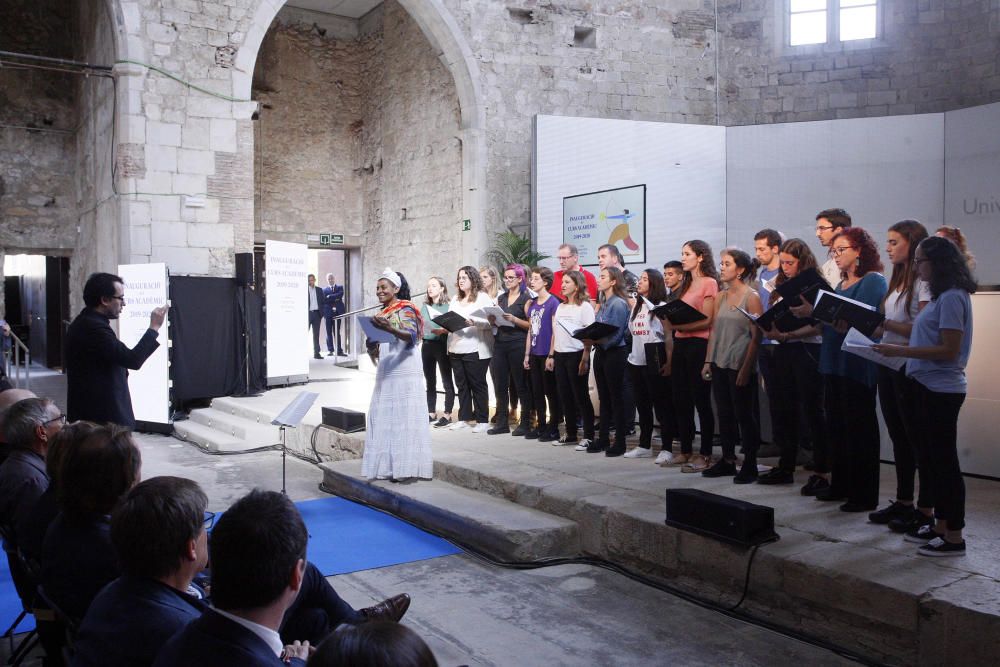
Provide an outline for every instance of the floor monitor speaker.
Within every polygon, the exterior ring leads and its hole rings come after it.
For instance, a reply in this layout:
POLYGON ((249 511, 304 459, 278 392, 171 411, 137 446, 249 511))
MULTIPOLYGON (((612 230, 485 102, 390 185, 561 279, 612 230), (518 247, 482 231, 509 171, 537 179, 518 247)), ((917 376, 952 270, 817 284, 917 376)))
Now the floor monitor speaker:
POLYGON ((351 410, 339 407, 322 407, 323 424, 343 433, 351 433, 365 430, 366 426, 366 420, 365 413, 351 410))
POLYGON ((780 539, 774 530, 774 512, 773 508, 694 489, 666 489, 666 525, 689 531, 736 545, 748 547, 780 539))

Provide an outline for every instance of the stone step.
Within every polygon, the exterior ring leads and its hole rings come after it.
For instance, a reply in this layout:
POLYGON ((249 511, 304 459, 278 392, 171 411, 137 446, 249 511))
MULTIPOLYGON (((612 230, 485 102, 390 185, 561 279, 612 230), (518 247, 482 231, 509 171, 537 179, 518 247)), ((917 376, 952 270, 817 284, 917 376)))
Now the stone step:
POLYGON ((323 488, 331 493, 379 508, 440 534, 476 548, 499 559, 521 561, 543 558, 576 556, 580 554, 579 528, 575 522, 437 480, 408 483, 393 483, 387 480, 370 481, 361 476, 361 462, 356 459, 321 464, 324 474, 323 488))
POLYGON ((248 448, 245 441, 224 432, 189 419, 173 423, 175 437, 195 444, 203 449, 212 452, 232 452, 243 451, 248 448))
POLYGON ((279 428, 259 419, 253 419, 216 408, 213 403, 213 407, 194 410, 190 413, 190 420, 217 430, 227 433, 235 438, 246 441, 248 447, 258 447, 276 444, 280 442, 279 428))

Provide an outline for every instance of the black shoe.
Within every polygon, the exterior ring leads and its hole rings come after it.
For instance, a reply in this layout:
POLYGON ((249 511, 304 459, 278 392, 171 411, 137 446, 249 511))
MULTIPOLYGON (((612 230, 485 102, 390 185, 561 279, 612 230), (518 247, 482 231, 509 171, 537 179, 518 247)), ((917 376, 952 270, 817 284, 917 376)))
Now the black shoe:
POLYGON ((847 499, 846 496, 832 491, 832 487, 827 486, 827 488, 817 491, 814 496, 815 500, 826 502, 839 501, 843 501, 847 499))
POLYGON ((914 507, 894 500, 890 500, 890 504, 885 508, 873 512, 868 515, 869 522, 877 524, 887 524, 893 519, 907 519, 912 518, 914 507))
POLYGON ((907 517, 891 519, 887 524, 890 530, 897 533, 906 533, 910 531, 915 531, 922 526, 929 526, 933 525, 935 521, 933 516, 929 516, 913 508, 911 515, 907 517))
POLYGON ((508 425, 504 424, 500 426, 499 424, 487 430, 487 435, 492 435, 510 433, 510 429, 508 425))
POLYGON ((524 434, 524 439, 539 439, 542 434, 538 429, 532 429, 524 434))
POLYGON ((410 596, 406 594, 401 594, 385 600, 371 607, 358 610, 358 612, 364 621, 383 621, 398 622, 406 612, 411 602, 410 596))
POLYGON ((617 457, 621 456, 625 454, 626 450, 625 446, 613 446, 606 449, 604 453, 606 457, 617 457))
POLYGON ((819 492, 829 489, 829 481, 822 477, 814 474, 810 476, 806 484, 801 489, 801 495, 806 496, 814 496, 819 492))
POLYGON ((313 358, 318 360, 322 360, 324 358, 319 353, 315 353, 313 358))
POLYGON ((734 476, 737 472, 735 462, 724 459, 721 459, 707 469, 701 472, 702 477, 714 478, 730 476, 734 476))
POLYGON ((524 425, 520 425, 512 432, 512 436, 519 437, 523 437, 527 435, 530 431, 528 427, 524 425))
POLYGON ((924 525, 909 531, 904 536, 904 540, 911 543, 921 544, 925 544, 936 538, 944 537, 935 531, 932 525, 924 525))
POLYGON ((923 556, 941 557, 954 556, 964 556, 966 552, 966 544, 964 540, 958 543, 949 542, 942 537, 938 537, 917 548, 917 554, 923 556))
POLYGON ((608 449, 608 445, 605 443, 601 443, 597 441, 592 441, 588 446, 586 450, 587 453, 599 453, 604 451, 608 449))
POLYGON ((347 356, 347 352, 346 354, 342 349, 338 349, 337 354, 339 356, 347 356))
POLYGON ((855 513, 869 511, 878 506, 876 505, 872 506, 852 501, 849 501, 844 503, 838 508, 843 512, 855 513))
POLYGON ((757 480, 758 484, 770 485, 787 484, 794 484, 794 476, 792 472, 779 468, 773 468, 773 469, 759 476, 757 480))
POLYGON ((327 356, 327 357, 331 356, 335 356, 335 353, 332 351, 328 351, 327 356))
POLYGON ((433 423, 435 428, 442 428, 451 424, 451 422, 447 417, 442 417, 433 423))
POLYGON ((558 429, 546 432, 538 437, 539 442, 551 442, 556 441, 560 438, 558 429))
POLYGON ((733 480, 734 484, 749 484, 755 482, 758 478, 756 457, 747 457, 744 461, 739 472, 735 476, 733 480))

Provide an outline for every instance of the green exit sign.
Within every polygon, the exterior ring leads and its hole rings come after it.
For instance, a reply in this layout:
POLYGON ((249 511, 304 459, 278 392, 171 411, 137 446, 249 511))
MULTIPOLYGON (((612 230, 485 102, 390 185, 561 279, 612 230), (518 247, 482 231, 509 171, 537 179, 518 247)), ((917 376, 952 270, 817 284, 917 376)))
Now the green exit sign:
POLYGON ((344 245, 344 234, 330 234, 319 234, 320 245, 324 246, 329 245, 344 245))
POLYGON ((469 219, 464 219, 462 222, 462 231, 470 231, 471 229, 471 220, 469 219))

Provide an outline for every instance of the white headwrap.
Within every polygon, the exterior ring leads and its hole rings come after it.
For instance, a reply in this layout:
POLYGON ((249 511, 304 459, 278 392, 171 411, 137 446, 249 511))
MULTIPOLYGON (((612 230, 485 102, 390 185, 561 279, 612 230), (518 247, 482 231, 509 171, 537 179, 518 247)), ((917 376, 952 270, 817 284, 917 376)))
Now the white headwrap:
POLYGON ((401 279, 398 273, 394 272, 391 268, 387 267, 382 273, 379 278, 384 279, 392 283, 394 286, 399 287, 401 286, 401 279))

